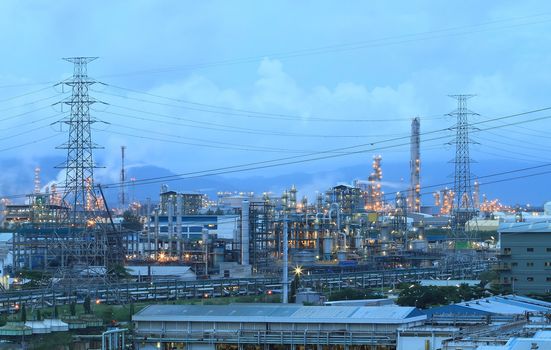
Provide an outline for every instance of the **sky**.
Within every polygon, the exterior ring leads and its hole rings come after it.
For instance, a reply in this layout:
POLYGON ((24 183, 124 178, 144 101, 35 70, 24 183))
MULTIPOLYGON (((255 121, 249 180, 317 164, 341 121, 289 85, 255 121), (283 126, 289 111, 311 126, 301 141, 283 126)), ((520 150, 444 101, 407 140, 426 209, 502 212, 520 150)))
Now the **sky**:
MULTIPOLYGON (((548 93, 551 82, 551 36, 551 5, 542 1, 212 1, 1 1, 0 6, 0 40, 5 48, 0 67, 0 196, 32 189, 32 173, 35 166, 48 167, 66 155, 55 147, 67 141, 67 128, 56 122, 67 115, 67 107, 56 103, 71 95, 67 87, 53 85, 71 77, 73 67, 61 57, 98 56, 88 67, 89 75, 98 81, 89 92, 98 101, 92 107, 94 141, 105 148, 95 151, 96 163, 105 167, 96 171, 98 182, 113 183, 119 180, 121 144, 126 146, 128 172, 143 166, 157 166, 178 175, 260 162, 263 167, 276 158, 291 164, 219 174, 229 180, 266 177, 267 188, 271 177, 300 173, 312 178, 308 191, 323 190, 336 183, 369 176, 372 156, 381 154, 384 164, 392 164, 393 173, 386 174, 388 188, 399 188, 409 177, 409 133, 411 117, 421 118, 422 164, 430 164, 430 171, 421 175, 423 185, 443 182, 452 172, 454 117, 446 115, 456 109, 456 101, 447 95, 476 94, 468 100, 473 125, 471 154, 473 175, 495 174, 495 163, 501 164, 499 172, 551 163, 547 150, 551 110, 494 120, 498 118, 549 107, 548 93), (342 173, 351 167, 365 170, 355 173, 342 173)), ((551 196, 546 174, 486 186, 489 193, 512 200, 542 202, 551 196), (542 189, 529 195, 517 189, 528 186, 542 189)), ((63 179, 63 173, 48 172, 49 180, 63 179)), ((173 186, 185 189, 194 185, 177 183, 173 186)), ((551 170, 543 167, 531 173, 551 170)), ((512 175, 521 176, 531 172, 519 172, 512 175)))

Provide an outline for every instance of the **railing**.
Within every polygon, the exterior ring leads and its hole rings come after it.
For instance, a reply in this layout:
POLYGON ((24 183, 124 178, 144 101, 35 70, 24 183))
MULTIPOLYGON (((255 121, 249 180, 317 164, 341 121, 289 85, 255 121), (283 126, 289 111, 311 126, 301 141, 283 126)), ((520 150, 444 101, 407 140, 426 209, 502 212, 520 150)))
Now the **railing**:
POLYGON ((332 331, 246 331, 222 332, 165 332, 161 334, 154 332, 140 332, 138 327, 135 338, 136 341, 145 341, 153 343, 162 342, 177 342, 211 344, 257 344, 314 345, 390 345, 395 344, 395 332, 382 333, 364 332, 332 331))
MULTIPOLYGON (((6 292, 0 293, 0 312, 6 312, 17 303, 29 303, 37 307, 45 307, 57 304, 68 304, 74 301, 81 304, 86 296, 97 299, 103 303, 120 303, 136 301, 160 301, 169 299, 190 298, 198 298, 203 297, 205 293, 210 297, 222 297, 230 294, 239 295, 251 295, 263 293, 267 285, 276 286, 281 286, 281 277, 258 277, 254 278, 184 281, 144 282, 130 282, 88 287, 84 286, 71 286, 57 287, 53 290, 48 288, 6 292)), ((484 261, 477 264, 457 264, 440 268, 403 269, 367 271, 343 273, 330 273, 310 275, 304 275, 301 279, 303 287, 339 289, 349 287, 376 288, 391 285, 402 282, 414 282, 422 279, 439 278, 464 278, 488 269, 489 264, 484 261)))

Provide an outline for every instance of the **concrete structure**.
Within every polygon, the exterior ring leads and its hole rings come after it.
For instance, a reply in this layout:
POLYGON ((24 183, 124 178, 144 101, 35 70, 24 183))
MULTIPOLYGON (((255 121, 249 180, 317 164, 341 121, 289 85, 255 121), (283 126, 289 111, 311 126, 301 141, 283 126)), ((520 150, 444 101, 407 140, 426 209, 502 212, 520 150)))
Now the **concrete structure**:
POLYGON ((499 260, 498 264, 495 268, 499 273, 499 284, 503 287, 522 294, 535 293, 547 293, 551 292, 551 221, 527 223, 525 222, 511 223, 505 223, 500 226, 498 230, 501 250, 499 256, 499 260))
POLYGON ((233 304, 212 306, 186 305, 150 305, 132 317, 135 327, 135 349, 149 349, 265 349, 394 349, 396 345, 396 335, 398 327, 410 327, 423 324, 426 316, 413 307, 367 307, 347 306, 335 307, 313 306, 302 306, 291 304, 233 304))

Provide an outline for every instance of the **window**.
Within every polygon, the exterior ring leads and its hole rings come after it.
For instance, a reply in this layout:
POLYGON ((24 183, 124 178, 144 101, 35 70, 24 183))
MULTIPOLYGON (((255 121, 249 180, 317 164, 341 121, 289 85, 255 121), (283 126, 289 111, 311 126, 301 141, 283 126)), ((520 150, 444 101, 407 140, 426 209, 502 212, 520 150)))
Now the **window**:
POLYGON ((551 282, 551 277, 546 277, 546 281, 548 282, 551 282))
POLYGON ((516 262, 514 262, 512 263, 511 264, 512 267, 517 267, 518 265, 518 263, 516 262))
POLYGON ((534 279, 533 277, 527 277, 527 281, 531 282, 535 280, 534 279))
POLYGON ((504 253, 506 254, 510 254, 511 252, 511 248, 504 248, 504 253))
POLYGON ((527 248, 527 252, 534 252, 534 248, 527 248))
POLYGON ((528 267, 533 267, 534 265, 534 263, 532 262, 527 262, 526 265, 528 267))
POLYGON ((549 248, 546 248, 546 252, 551 252, 551 248, 547 247, 549 248))
POLYGON ((550 261, 546 261, 544 264, 545 267, 551 267, 551 262, 550 261))

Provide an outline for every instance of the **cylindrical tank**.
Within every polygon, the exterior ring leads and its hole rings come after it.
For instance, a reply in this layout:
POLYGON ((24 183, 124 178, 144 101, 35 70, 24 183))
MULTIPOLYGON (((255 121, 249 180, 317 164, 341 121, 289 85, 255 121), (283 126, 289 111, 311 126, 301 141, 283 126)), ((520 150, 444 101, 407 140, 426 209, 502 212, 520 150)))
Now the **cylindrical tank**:
POLYGON ((359 250, 363 248, 363 244, 362 235, 361 237, 359 230, 356 234, 354 241, 355 245, 356 246, 354 246, 356 250, 359 250))
POLYGON ((344 261, 348 260, 346 258, 346 251, 342 250, 339 250, 337 253, 337 257, 338 261, 344 261))
POLYGON ((544 203, 544 215, 549 216, 551 215, 551 201, 544 203))
POLYGON ((325 235, 323 239, 323 259, 326 260, 331 260, 331 254, 333 247, 333 237, 329 236, 331 235, 325 235))

